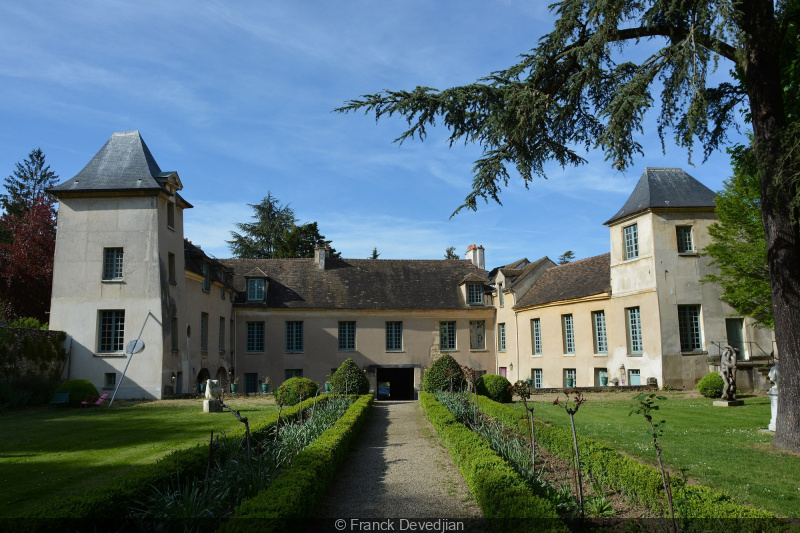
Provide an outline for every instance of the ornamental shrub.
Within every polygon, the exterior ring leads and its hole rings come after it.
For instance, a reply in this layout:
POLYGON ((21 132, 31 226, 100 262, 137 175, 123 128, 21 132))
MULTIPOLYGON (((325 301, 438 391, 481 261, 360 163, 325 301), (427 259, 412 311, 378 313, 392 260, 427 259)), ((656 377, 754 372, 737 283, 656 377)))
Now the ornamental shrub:
POLYGON ((292 406, 300 403, 302 394, 302 399, 305 400, 315 395, 317 391, 317 384, 308 378, 300 377, 293 377, 283 383, 275 392, 275 397, 278 404, 282 403, 286 406, 292 406))
POLYGON ((480 377, 476 382, 477 393, 482 396, 486 396, 495 401, 501 403, 510 403, 512 400, 512 395, 509 389, 511 384, 505 377, 492 374, 487 374, 480 377))
POLYGON ((347 358, 331 377, 330 381, 332 393, 340 394, 356 394, 361 395, 369 393, 369 381, 352 358, 347 358))
POLYGON ((716 372, 712 372, 708 374, 698 382, 697 387, 698 391, 704 396, 710 398, 721 398, 724 385, 722 377, 716 372))
POLYGON ((439 391, 449 391, 452 377, 452 382, 453 390, 459 390, 463 388, 465 384, 463 376, 463 372, 460 366, 450 354, 442 355, 425 371, 423 381, 423 391, 433 393, 439 391))
POLYGON ((75 379, 66 381, 57 387, 55 393, 70 393, 69 406, 72 407, 79 407, 81 402, 86 400, 88 396, 100 396, 96 388, 90 381, 82 379, 75 379))

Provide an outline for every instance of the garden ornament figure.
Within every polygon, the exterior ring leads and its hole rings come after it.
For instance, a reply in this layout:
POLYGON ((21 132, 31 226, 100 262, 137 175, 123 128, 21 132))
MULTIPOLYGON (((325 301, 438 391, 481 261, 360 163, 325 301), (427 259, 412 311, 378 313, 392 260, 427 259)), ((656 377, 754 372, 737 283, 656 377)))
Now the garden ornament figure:
POLYGON ((214 380, 208 379, 207 382, 205 392, 205 397, 209 400, 217 400, 220 398, 221 390, 220 380, 214 380))
POLYGON ((719 374, 723 380, 723 385, 722 400, 732 401, 736 399, 736 379, 737 357, 739 350, 730 346, 726 346, 723 351, 721 357, 721 367, 719 374))

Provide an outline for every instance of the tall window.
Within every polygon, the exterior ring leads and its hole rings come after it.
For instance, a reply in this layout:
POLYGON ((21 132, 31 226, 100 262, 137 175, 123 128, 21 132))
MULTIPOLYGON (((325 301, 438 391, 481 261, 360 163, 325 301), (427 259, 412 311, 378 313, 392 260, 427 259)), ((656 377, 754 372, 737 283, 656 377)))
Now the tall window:
POLYGON ((103 280, 120 280, 123 276, 123 248, 104 248, 104 255, 103 280))
POLYGON ((265 297, 265 279, 247 279, 247 297, 248 301, 256 301, 263 302, 265 297))
POLYGON ((469 325, 470 329, 470 350, 480 350, 485 349, 485 321, 470 321, 469 325))
POLYGON ((206 313, 201 313, 201 350, 206 351, 208 350, 209 324, 209 315, 206 313))
POLYGON ((606 324, 604 311, 598 311, 592 312, 594 344, 595 353, 600 354, 604 354, 608 352, 606 324))
POLYGON ((168 253, 168 279, 169 283, 176 284, 176 269, 175 254, 171 253, 168 253))
POLYGON ((456 350, 456 321, 444 321, 440 323, 440 350, 456 350))
POLYGON ((206 261, 204 261, 202 265, 202 270, 204 278, 202 285, 202 290, 208 292, 210 291, 209 265, 206 261))
POLYGON ((356 322, 352 321, 346 322, 338 322, 338 349, 341 351, 351 351, 355 349, 356 322))
POLYGON ((480 283, 467 283, 467 303, 470 305, 483 305, 483 285, 480 283))
POLYGON ((505 323, 499 323, 498 326, 498 351, 505 352, 506 350, 506 327, 505 323))
POLYGON ((258 377, 258 373, 244 373, 244 389, 245 393, 250 394, 257 393, 258 377))
POLYGON ((303 321, 286 321, 286 352, 303 352, 303 321))
POLYGON ((503 283, 498 283, 497 288, 498 286, 498 291, 499 307, 504 307, 504 298, 503 287, 503 283))
POLYGON ((568 314, 562 316, 563 349, 565 354, 574 354, 575 352, 574 332, 573 321, 573 314, 568 314))
POLYGON ((220 316, 219 321, 219 327, 218 350, 222 353, 225 349, 225 318, 220 316))
POLYGON ((700 305, 678 305, 679 328, 681 351, 685 352, 692 351, 698 351, 702 349, 701 340, 700 313, 700 305))
POLYGON ((246 352, 264 352, 264 334, 265 326, 264 322, 246 322, 246 352))
POLYGON ((623 228, 624 238, 624 256, 625 260, 638 258, 639 254, 638 237, 638 231, 637 224, 634 224, 623 228))
POLYGON ((641 354, 643 350, 640 307, 626 308, 627 335, 628 337, 628 349, 630 354, 641 354))
POLYGON ((167 225, 170 229, 175 227, 175 207, 173 203, 168 201, 167 204, 167 225))
POLYGON ((400 321, 386 321, 386 351, 402 351, 403 347, 402 339, 403 331, 403 323, 400 321))
POLYGON ((678 253, 689 253, 694 252, 694 249, 692 235, 692 230, 691 226, 676 226, 677 244, 678 253))
POLYGON ((105 373, 104 386, 104 388, 114 388, 116 384, 116 373, 105 373))
POLYGON ((542 353, 541 323, 539 318, 531 319, 531 325, 532 347, 533 355, 541 355, 542 353))
POLYGON ((533 386, 536 390, 542 388, 543 378, 543 373, 542 369, 532 369, 532 376, 533 386))
POLYGON ((98 349, 99 352, 118 352, 123 350, 124 344, 124 334, 125 310, 105 310, 100 312, 100 321, 98 349))
POLYGON ((576 369, 564 369, 565 386, 570 386, 575 387, 577 386, 576 379, 576 369))
POLYGON ((178 351, 179 347, 178 346, 178 317, 171 317, 171 351, 178 351))

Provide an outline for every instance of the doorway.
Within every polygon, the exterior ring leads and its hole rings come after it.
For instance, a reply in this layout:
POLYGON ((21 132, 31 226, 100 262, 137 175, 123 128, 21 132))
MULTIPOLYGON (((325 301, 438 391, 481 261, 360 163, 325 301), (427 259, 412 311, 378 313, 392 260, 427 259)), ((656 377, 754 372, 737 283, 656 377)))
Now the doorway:
POLYGON ((743 327, 744 326, 742 318, 726 318, 726 326, 727 340, 728 344, 734 348, 738 349, 737 360, 743 360, 747 359, 745 351, 743 327))
POLYGON ((414 368, 378 367, 377 372, 378 400, 415 400, 414 381, 414 368))

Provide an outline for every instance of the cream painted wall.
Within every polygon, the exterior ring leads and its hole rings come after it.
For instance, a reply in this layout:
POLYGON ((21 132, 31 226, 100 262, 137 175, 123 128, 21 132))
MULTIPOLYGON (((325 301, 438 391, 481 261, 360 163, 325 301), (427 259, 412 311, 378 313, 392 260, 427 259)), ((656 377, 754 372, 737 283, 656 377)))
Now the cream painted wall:
POLYGON ((128 359, 124 353, 98 354, 99 315, 101 310, 125 310, 124 340, 134 340, 144 324, 142 336, 147 348, 132 359, 125 381, 121 384, 117 398, 142 397, 161 398, 162 333, 160 321, 161 295, 159 280, 159 267, 157 197, 140 197, 76 198, 61 199, 59 207, 50 325, 52 329, 66 331, 72 336, 72 344, 69 371, 70 377, 87 379, 103 390, 105 373, 116 373, 118 381, 128 359), (123 247, 123 280, 102 282, 104 248, 123 247), (150 311, 155 316, 147 318, 150 311))
MULTIPOLYGON (((494 311, 490 309, 446 311, 402 311, 263 309, 240 307, 236 309, 237 352, 236 359, 236 373, 242 384, 244 373, 257 373, 260 379, 266 374, 276 386, 284 381, 284 369, 303 369, 303 375, 319 383, 326 381, 326 376, 346 359, 351 357, 361 367, 372 365, 418 365, 427 369, 439 354, 439 321, 456 321, 457 350, 448 352, 461 364, 492 372, 495 367, 495 353, 494 311), (285 353, 285 325, 286 321, 303 321, 304 349, 302 353, 285 353), (246 322, 265 322, 265 351, 257 353, 246 353, 246 322), (385 347, 385 321, 403 321, 403 350, 399 352, 386 352, 385 347), (338 321, 356 321, 356 349, 352 351, 338 351, 338 321), (469 321, 485 320, 486 338, 484 350, 470 350, 469 321)), ((420 373, 414 386, 419 390, 420 373)))

